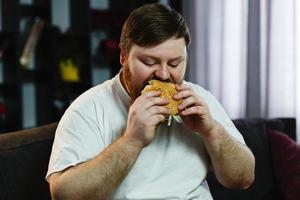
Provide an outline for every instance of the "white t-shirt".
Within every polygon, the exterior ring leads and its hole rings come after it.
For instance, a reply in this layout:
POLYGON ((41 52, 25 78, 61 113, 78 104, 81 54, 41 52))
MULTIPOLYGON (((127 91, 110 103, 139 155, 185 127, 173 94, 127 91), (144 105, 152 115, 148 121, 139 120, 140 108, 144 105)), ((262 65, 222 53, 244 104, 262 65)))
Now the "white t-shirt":
MULTIPOLYGON (((211 200, 211 196, 205 180, 209 163, 208 155, 200 135, 187 130, 183 125, 173 120, 170 127, 166 123, 162 123, 157 127, 155 137, 151 144, 144 148, 141 152, 133 167, 112 196, 111 194, 111 199, 134 199, 138 200, 147 199, 188 199, 211 200)), ((128 111, 131 103, 131 99, 121 84, 119 73, 116 77, 90 89, 77 98, 66 111, 58 125, 54 142, 47 175, 46 178, 51 174, 86 161, 96 156, 123 134, 126 128, 128 111)), ((242 143, 244 143, 242 136, 235 127, 218 102, 209 92, 198 86, 188 82, 183 82, 192 86, 195 91, 205 100, 209 107, 212 117, 224 126, 232 136, 242 143)))

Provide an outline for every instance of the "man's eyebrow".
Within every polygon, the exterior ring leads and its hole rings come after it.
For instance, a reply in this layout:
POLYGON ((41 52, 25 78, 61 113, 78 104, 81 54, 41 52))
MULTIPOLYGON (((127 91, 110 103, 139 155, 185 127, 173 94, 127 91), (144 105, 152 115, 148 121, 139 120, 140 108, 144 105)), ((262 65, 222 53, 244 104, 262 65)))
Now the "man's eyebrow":
MULTIPOLYGON (((145 55, 141 54, 143 55, 140 55, 140 57, 145 58, 149 58, 155 60, 160 60, 160 58, 155 56, 149 55, 143 54, 145 55)), ((184 57, 183 56, 180 56, 170 59, 171 62, 174 61, 184 60, 184 57)))
POLYGON ((179 56, 170 60, 171 62, 174 61, 180 61, 184 60, 184 57, 183 56, 179 56))

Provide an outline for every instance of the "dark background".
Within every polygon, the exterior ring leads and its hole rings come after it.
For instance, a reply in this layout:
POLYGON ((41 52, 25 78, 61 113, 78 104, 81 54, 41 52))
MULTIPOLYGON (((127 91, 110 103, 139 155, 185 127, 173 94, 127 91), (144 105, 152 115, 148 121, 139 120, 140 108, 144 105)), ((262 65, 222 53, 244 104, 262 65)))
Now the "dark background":
POLYGON ((0 0, 0 12, 1 19, 0 33, 0 133, 38 126, 59 120, 66 109, 75 98, 86 90, 95 85, 99 84, 112 77, 120 70, 118 43, 122 26, 128 15, 133 9, 147 3, 166 3, 180 12, 182 11, 182 0, 161 1, 149 0, 114 0, 98 1, 99 5, 95 6, 92 0, 61 1, 57 0, 0 0), (21 64, 20 59, 31 34, 34 25, 38 20, 45 23, 37 38, 35 48, 32 48, 32 59, 27 66, 21 64), (79 79, 75 81, 64 80, 58 63, 70 59, 79 72, 79 79))

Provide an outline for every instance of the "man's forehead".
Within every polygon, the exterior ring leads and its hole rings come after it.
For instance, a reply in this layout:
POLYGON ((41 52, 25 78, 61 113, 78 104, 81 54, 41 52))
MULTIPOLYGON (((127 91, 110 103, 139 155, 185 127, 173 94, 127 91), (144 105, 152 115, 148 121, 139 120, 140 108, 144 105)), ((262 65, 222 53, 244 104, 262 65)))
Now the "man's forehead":
POLYGON ((168 57, 176 58, 181 56, 181 57, 185 56, 186 52, 186 47, 185 42, 183 38, 179 38, 181 39, 170 39, 157 45, 153 46, 140 46, 136 44, 133 45, 130 51, 130 53, 132 53, 136 55, 137 56, 138 56, 159 57, 163 55, 168 55, 168 57))

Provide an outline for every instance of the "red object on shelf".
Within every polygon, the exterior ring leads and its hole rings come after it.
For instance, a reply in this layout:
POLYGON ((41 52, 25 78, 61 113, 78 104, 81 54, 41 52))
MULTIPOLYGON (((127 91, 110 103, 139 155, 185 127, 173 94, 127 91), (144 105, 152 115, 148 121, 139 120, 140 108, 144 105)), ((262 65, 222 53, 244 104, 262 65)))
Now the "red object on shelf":
POLYGON ((5 105, 2 103, 0 103, 0 114, 5 114, 7 110, 5 105))
POLYGON ((129 14, 128 12, 116 11, 104 11, 92 10, 91 12, 92 26, 93 28, 97 28, 109 25, 110 27, 111 25, 114 26, 116 28, 121 28, 126 20, 129 14))
POLYGON ((111 58, 115 56, 115 55, 118 51, 118 44, 116 40, 110 39, 104 39, 106 40, 102 40, 100 45, 101 47, 101 51, 105 57, 111 58))

